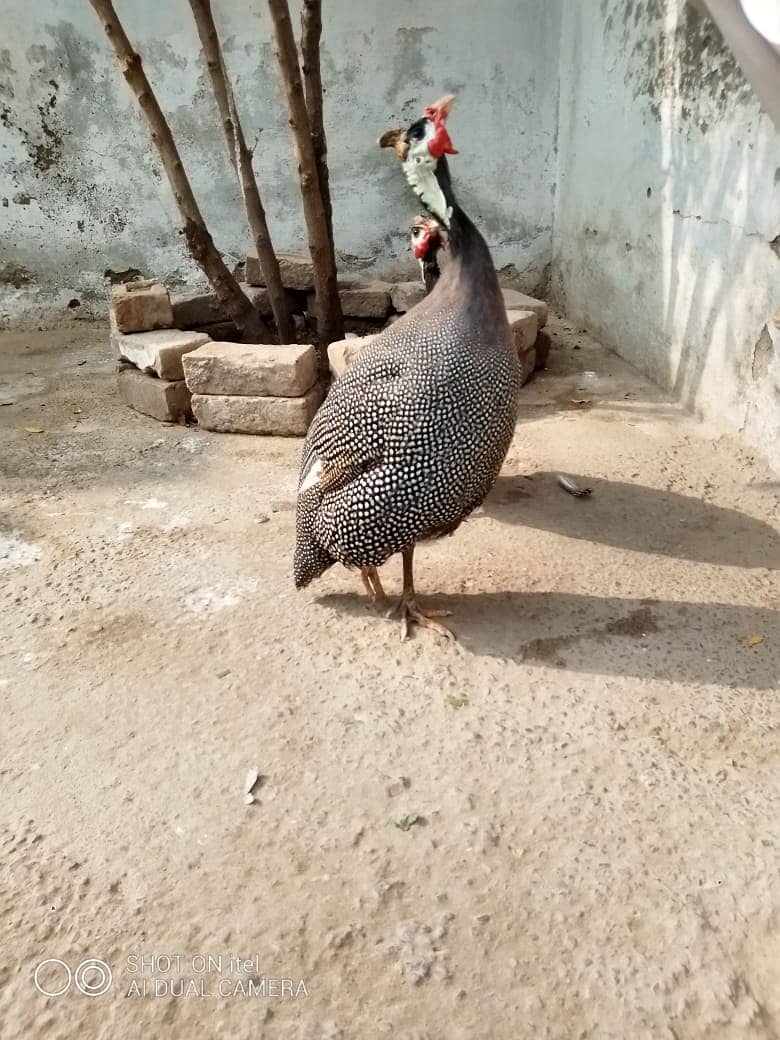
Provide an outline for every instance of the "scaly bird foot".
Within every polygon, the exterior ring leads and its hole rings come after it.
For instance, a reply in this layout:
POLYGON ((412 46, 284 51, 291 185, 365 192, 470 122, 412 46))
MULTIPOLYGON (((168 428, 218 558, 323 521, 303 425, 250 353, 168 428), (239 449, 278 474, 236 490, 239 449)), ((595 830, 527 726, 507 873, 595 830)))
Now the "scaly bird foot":
POLYGON ((408 638, 410 623, 413 621, 422 627, 430 629, 446 639, 455 640, 455 635, 450 629, 436 621, 435 618, 451 616, 453 611, 445 610, 431 610, 423 611, 419 606, 414 598, 407 598, 402 596, 395 608, 388 612, 388 617, 393 614, 400 613, 402 630, 401 635, 401 642, 408 638))

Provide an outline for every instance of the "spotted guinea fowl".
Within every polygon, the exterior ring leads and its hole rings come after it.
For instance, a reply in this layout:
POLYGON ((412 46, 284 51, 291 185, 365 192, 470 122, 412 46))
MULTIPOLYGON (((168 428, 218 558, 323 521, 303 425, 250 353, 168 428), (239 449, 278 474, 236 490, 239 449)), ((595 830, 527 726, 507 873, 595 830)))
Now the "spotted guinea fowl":
POLYGON ((440 223, 430 216, 418 215, 413 220, 410 228, 412 248, 415 258, 419 261, 424 285, 427 292, 432 291, 438 281, 441 272, 438 262, 438 252, 446 246, 440 223))
POLYGON ((359 568, 378 567, 396 552, 403 555, 403 591, 399 604, 404 638, 412 620, 450 638, 453 633, 433 619, 444 612, 422 610, 417 602, 413 579, 413 555, 416 542, 452 533, 481 502, 494 484, 514 431, 519 384, 518 363, 488 245, 454 198, 445 154, 455 154, 445 124, 454 97, 449 95, 428 108, 406 131, 394 130, 382 136, 380 145, 395 147, 410 185, 428 210, 447 230, 451 259, 432 293, 373 340, 335 383, 312 423, 303 448, 298 491, 294 575, 296 587, 304 587, 336 562, 359 568))

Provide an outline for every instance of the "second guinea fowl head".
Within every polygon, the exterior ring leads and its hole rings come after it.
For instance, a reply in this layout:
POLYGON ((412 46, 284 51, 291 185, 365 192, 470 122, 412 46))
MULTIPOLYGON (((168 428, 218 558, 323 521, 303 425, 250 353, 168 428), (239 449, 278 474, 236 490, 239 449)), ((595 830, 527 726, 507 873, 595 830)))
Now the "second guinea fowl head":
POLYGON ((448 94, 425 108, 423 117, 412 123, 406 130, 398 129, 387 131, 379 140, 380 147, 393 147, 400 159, 408 182, 431 214, 446 227, 450 226, 452 202, 448 171, 445 155, 456 153, 446 127, 446 121, 455 99, 454 95, 448 94))
POLYGON ((421 215, 415 216, 410 228, 412 250, 420 265, 423 281, 427 291, 431 291, 438 280, 440 273, 438 262, 438 253, 446 244, 441 226, 436 219, 428 215, 421 215))

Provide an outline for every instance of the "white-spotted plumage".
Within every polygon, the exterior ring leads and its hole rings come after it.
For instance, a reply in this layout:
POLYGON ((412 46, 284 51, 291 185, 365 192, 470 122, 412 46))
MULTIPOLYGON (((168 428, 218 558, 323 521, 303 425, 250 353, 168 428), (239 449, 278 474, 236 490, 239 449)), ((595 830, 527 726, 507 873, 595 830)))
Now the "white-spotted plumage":
MULTIPOLYGON (((469 325, 460 308, 444 301, 440 306, 416 307, 370 343, 333 386, 310 427, 304 448, 298 504, 295 579, 300 588, 337 561, 349 566, 378 566, 413 542, 451 532, 483 500, 498 474, 513 434, 519 385, 516 356, 507 329, 486 339, 479 328, 469 325)), ((437 290, 423 304, 434 304, 437 290)))

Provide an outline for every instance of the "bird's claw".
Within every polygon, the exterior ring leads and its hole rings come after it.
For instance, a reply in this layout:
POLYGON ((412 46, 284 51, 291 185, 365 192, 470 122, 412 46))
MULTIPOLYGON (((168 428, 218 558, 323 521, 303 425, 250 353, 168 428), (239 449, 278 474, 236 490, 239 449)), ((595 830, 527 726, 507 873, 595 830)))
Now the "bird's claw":
POLYGON ((451 630, 433 619, 452 615, 452 611, 444 609, 428 610, 424 612, 419 606, 415 599, 410 599, 402 596, 396 605, 387 613, 387 617, 400 613, 401 617, 401 642, 407 639, 411 622, 415 622, 422 627, 430 629, 445 639, 454 640, 455 636, 451 630))

